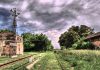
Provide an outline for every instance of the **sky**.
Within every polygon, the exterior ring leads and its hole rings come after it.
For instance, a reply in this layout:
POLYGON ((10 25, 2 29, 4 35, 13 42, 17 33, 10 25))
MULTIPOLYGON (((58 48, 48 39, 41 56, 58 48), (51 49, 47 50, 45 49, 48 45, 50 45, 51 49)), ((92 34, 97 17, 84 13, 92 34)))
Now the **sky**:
POLYGON ((52 42, 54 47, 57 48, 59 48, 60 47, 58 43, 59 37, 60 35, 66 31, 67 31, 68 28, 74 25, 86 25, 91 27, 95 29, 95 31, 100 31, 100 0, 0 0, 0 29, 9 28, 7 29, 11 28, 12 20, 11 14, 9 10, 13 8, 17 8, 18 12, 20 12, 20 14, 17 19, 17 23, 18 27, 17 26, 18 33, 28 32, 35 33, 43 33, 47 35, 52 42))

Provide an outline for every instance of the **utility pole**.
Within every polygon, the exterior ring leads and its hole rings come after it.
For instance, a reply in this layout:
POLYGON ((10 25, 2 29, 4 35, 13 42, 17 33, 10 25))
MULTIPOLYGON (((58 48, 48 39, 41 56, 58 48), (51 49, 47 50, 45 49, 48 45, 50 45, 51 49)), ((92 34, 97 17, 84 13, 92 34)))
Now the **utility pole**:
POLYGON ((17 17, 20 13, 17 12, 16 8, 14 8, 10 10, 11 12, 12 17, 13 15, 13 22, 12 29, 16 36, 17 23, 16 20, 17 17))
POLYGON ((10 10, 11 12, 12 17, 13 15, 13 19, 12 30, 14 33, 14 42, 13 40, 14 43, 13 50, 12 54, 15 55, 16 54, 16 50, 15 52, 17 46, 17 42, 16 35, 17 37, 16 33, 17 35, 17 29, 16 31, 17 27, 17 24, 16 19, 20 13, 17 12, 16 8, 14 8, 10 10))

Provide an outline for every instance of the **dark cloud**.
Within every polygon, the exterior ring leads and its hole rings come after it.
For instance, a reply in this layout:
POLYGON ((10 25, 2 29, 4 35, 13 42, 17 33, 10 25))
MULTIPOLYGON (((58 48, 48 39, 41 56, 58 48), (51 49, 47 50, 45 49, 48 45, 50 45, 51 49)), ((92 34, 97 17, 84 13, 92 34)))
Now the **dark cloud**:
POLYGON ((7 17, 11 15, 10 14, 9 10, 2 8, 0 8, 0 15, 7 17))
MULTIPOLYGON (((28 30, 30 29, 31 30, 37 30, 37 26, 36 25, 32 23, 28 23, 28 21, 38 21, 42 23, 43 26, 44 24, 45 28, 42 28, 38 26, 38 29, 46 31, 45 30, 55 29, 58 30, 63 29, 66 25, 67 27, 67 21, 77 20, 77 22, 80 21, 79 22, 82 21, 82 20, 80 20, 82 18, 78 19, 77 19, 79 15, 80 16, 82 17, 86 16, 84 17, 89 17, 94 14, 100 15, 100 8, 99 6, 100 0, 96 1, 92 0, 75 0, 69 4, 68 5, 66 4, 60 7, 61 6, 56 6, 61 9, 60 11, 54 12, 56 11, 56 7, 55 5, 51 4, 45 4, 47 3, 43 4, 39 3, 38 0, 31 0, 27 1, 28 0, 21 0, 23 1, 15 0, 19 3, 16 4, 14 0, 1 0, 0 2, 2 3, 6 3, 4 4, 8 3, 9 6, 11 2, 12 3, 16 5, 14 6, 19 8, 18 9, 23 12, 20 13, 22 14, 21 17, 20 15, 18 21, 20 21, 20 28, 22 31, 24 27, 25 28, 28 30), (31 16, 30 18, 27 18, 23 16, 22 15, 25 15, 23 14, 27 12, 28 12, 32 15, 31 16), (23 8, 21 8, 22 4, 26 1, 28 4, 27 6, 23 11, 23 8), (62 19, 63 19, 65 20, 63 21, 58 21, 62 19), (24 23, 26 24, 23 24, 24 23)), ((3 19, 6 20, 9 18, 4 18, 8 16, 9 16, 8 9, 6 13, 5 10, 2 8, 1 10, 0 8, 0 14, 1 12, 0 16, 4 16, 3 19)), ((87 18, 87 20, 84 20, 83 19, 83 23, 85 21, 89 22, 88 20, 94 20, 90 18, 87 18)), ((73 21, 72 23, 69 25, 72 25, 73 21)), ((87 23, 90 24, 92 23, 87 23)), ((100 16, 99 17, 100 19, 100 16)))
POLYGON ((10 3, 16 1, 14 0, 0 0, 0 3, 10 3))
POLYGON ((43 13, 36 12, 35 15, 35 17, 39 20, 40 20, 45 23, 52 23, 52 24, 58 20, 63 19, 61 18, 71 19, 75 19, 76 18, 73 13, 72 13, 67 10, 68 11, 63 11, 59 13, 51 13, 47 12, 43 13))
POLYGON ((10 23, 11 21, 10 14, 9 10, 8 10, 4 8, 0 8, 0 18, 1 24, 0 22, 0 27, 4 27, 2 26, 9 28, 9 27, 11 24, 10 23))
POLYGON ((38 1, 34 1, 32 2, 31 2, 27 9, 29 9, 32 15, 33 20, 41 21, 46 27, 45 29, 47 30, 52 29, 62 29, 63 27, 64 26, 68 24, 64 23, 68 20, 76 19, 77 18, 76 15, 71 12, 66 8, 62 9, 61 11, 55 12, 51 11, 54 9, 51 9, 55 7, 50 4, 39 4, 38 1), (57 23, 57 21, 62 20, 60 19, 64 19, 62 18, 66 19, 66 21, 62 23, 62 22, 57 23))

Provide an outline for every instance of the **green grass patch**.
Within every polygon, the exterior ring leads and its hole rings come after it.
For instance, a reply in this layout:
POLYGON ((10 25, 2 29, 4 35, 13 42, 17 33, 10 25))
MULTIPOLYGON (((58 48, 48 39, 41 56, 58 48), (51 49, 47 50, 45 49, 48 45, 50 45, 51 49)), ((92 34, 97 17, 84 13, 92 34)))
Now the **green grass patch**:
POLYGON ((53 52, 46 52, 46 54, 40 61, 36 63, 32 69, 33 70, 61 70, 60 65, 59 67, 58 62, 53 52))
POLYGON ((67 50, 63 51, 57 51, 56 54, 58 58, 58 59, 63 67, 66 69, 64 70, 71 70, 73 68, 75 70, 100 70, 100 54, 99 56, 100 52, 100 51, 95 51, 91 50, 93 51, 89 50, 67 50))

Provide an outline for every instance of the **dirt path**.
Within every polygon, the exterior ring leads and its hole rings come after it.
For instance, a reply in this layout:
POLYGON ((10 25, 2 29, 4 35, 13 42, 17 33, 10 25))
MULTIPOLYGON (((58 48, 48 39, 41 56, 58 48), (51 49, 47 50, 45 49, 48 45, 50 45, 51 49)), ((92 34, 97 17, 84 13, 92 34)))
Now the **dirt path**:
POLYGON ((34 57, 31 59, 33 59, 32 63, 25 67, 29 70, 31 70, 31 69, 37 62, 41 60, 41 58, 42 58, 47 54, 44 53, 42 53, 38 55, 36 59, 34 57))

